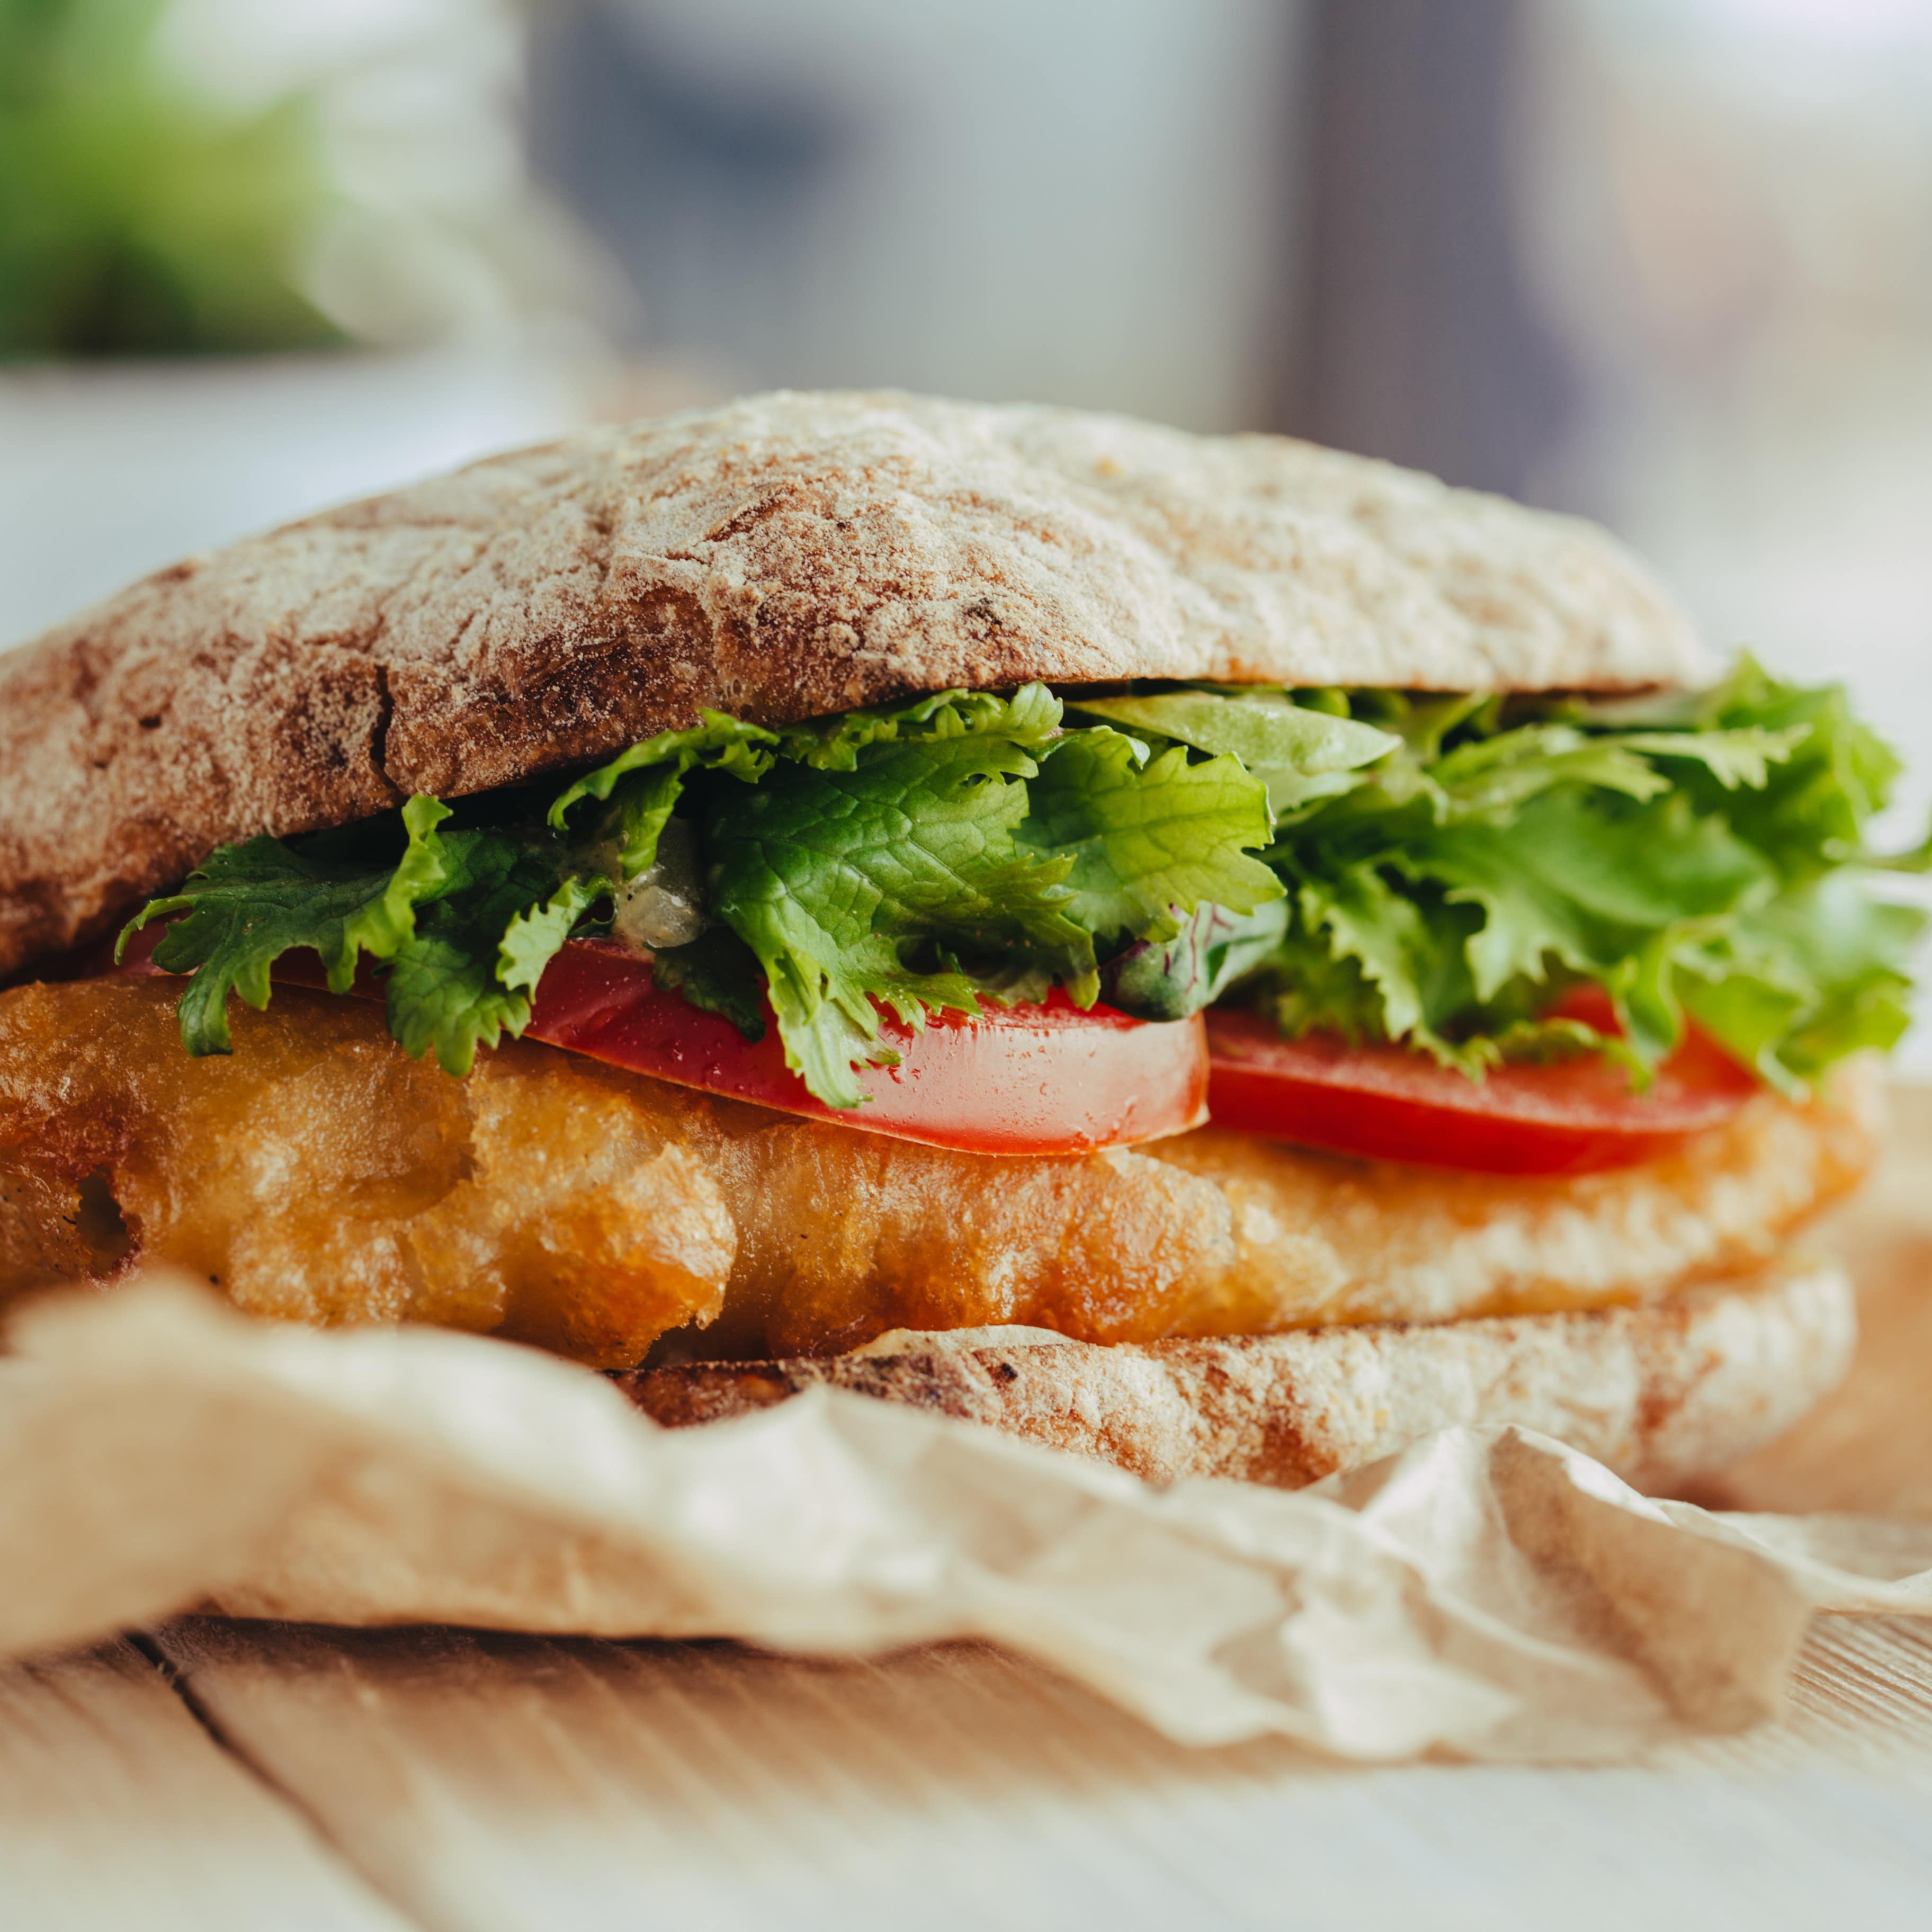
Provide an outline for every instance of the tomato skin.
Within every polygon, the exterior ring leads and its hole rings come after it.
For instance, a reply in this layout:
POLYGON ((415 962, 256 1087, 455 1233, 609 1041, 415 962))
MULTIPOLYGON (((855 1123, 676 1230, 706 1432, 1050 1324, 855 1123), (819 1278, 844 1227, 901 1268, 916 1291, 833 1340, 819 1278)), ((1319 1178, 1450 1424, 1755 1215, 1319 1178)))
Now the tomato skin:
MULTIPOLYGON (((920 1033, 883 1015, 884 1039, 903 1056, 898 1067, 860 1069, 859 1082, 873 1098, 855 1110, 825 1106, 787 1066, 769 1006, 764 1038, 748 1043, 732 1023, 654 985, 648 963, 607 941, 568 942, 544 972, 526 1035, 644 1075, 799 1115, 960 1151, 998 1155, 1076 1154, 1176 1133, 1203 1123, 1347 1155, 1472 1172, 1556 1177, 1640 1163, 1672 1151, 1694 1135, 1721 1124, 1760 1088, 1757 1078, 1694 1030, 1644 1094, 1632 1093, 1623 1070, 1599 1058, 1502 1066, 1478 1084, 1409 1049, 1388 1045, 1352 1048, 1330 1035, 1285 1041, 1261 1015, 1221 1009, 1180 1022, 1142 1023, 1103 1006, 1082 1013, 1058 988, 1043 1005, 938 1016, 920 1033)), ((275 968, 278 981, 321 987, 320 962, 304 952, 287 956, 275 968)), ((148 958, 164 928, 138 934, 122 971, 154 973, 148 958)), ((355 995, 380 1000, 382 979, 368 970, 358 975, 355 995)), ((1576 1015, 1607 1028, 1606 1000, 1576 1015)))
POLYGON ((1271 1022, 1257 1013, 1218 1010, 1208 1014, 1213 1124, 1345 1154, 1472 1172, 1554 1177, 1638 1164, 1674 1150, 1694 1135, 1722 1124, 1761 1088, 1756 1077, 1694 1032, 1660 1070, 1647 1093, 1632 1093, 1624 1070, 1599 1057, 1493 1068, 1480 1085, 1408 1048, 1382 1045, 1352 1047, 1332 1035, 1282 1040, 1271 1022))
POLYGON ((764 1039, 748 1043, 730 1021, 701 1010, 652 982, 648 964, 616 947, 592 940, 568 944, 546 969, 525 1034, 652 1077, 845 1126, 964 1151, 993 1154, 1079 1153, 1144 1140, 1198 1125, 1205 1118, 1208 1078, 1204 1033, 1199 1021, 1147 1024, 1102 1006, 1082 1012, 1058 988, 1043 1004, 1004 1009, 988 1004, 980 1019, 951 1012, 932 1017, 922 1033, 882 1016, 883 1038, 902 1056, 898 1067, 860 1068, 857 1078, 872 1098, 859 1108, 832 1108, 817 1100, 788 1066, 769 1006, 764 1039))
MULTIPOLYGON (((1103 1005, 1082 1012, 1057 988, 1043 1004, 1002 1008, 988 1003, 980 1019, 951 1012, 934 1016, 921 1033, 882 1014, 882 1036, 902 1057, 898 1067, 860 1068, 857 1078, 872 1098, 856 1109, 826 1106, 788 1067, 768 1004, 764 1038, 749 1043, 730 1021, 694 1006, 676 992, 655 986, 649 962, 608 940, 569 940, 545 968, 524 1035, 638 1073, 795 1114, 956 1150, 995 1155, 1078 1154, 1156 1138, 1200 1125, 1206 1119, 1209 1064, 1202 1019, 1144 1023, 1103 1005)), ((320 958, 306 950, 285 955, 273 970, 277 982, 325 988, 320 958)), ((149 958, 165 928, 153 927, 136 936, 121 972, 158 974, 149 958)), ((364 964, 352 989, 352 996, 381 1001, 385 982, 364 964)))

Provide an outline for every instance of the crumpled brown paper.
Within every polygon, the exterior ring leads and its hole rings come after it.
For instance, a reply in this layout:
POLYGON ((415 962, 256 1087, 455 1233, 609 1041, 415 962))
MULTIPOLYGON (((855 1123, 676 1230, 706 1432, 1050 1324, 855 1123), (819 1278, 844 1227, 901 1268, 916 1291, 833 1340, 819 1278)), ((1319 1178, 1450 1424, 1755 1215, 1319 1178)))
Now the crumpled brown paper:
POLYGON ((1047 1661, 1182 1742, 1216 1744, 1274 1732, 1352 1759, 1394 1760, 1435 1748, 1486 1758, 1602 1758, 1687 1732, 1738 1728, 1772 1713, 1813 1610, 1932 1610, 1932 1527, 1714 1515, 1641 1497, 1590 1460, 1526 1431, 1450 1430, 1370 1467, 1295 1494, 1203 1480, 1157 1492, 1126 1474, 922 1412, 823 1390, 702 1430, 659 1431, 598 1376, 527 1349, 434 1330, 314 1331, 248 1322, 196 1290, 153 1282, 113 1294, 44 1301, 19 1318, 0 1374, 0 1654, 62 1646, 202 1603, 227 1613, 358 1624, 422 1621, 617 1636, 726 1636, 788 1650, 856 1654, 947 1636, 981 1636, 1047 1661))

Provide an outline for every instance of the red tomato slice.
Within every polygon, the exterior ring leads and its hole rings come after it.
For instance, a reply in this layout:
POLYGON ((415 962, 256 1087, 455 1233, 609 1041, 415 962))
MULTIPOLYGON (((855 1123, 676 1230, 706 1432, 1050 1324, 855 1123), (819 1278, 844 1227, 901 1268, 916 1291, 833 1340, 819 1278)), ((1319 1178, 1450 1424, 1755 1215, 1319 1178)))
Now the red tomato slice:
POLYGON ((1524 1174, 1567 1174, 1635 1164, 1661 1154, 1728 1119, 1760 1088, 1757 1079, 1704 1036, 1693 1031, 1644 1093, 1633 1092, 1624 1070, 1598 1056, 1539 1064, 1513 1063, 1492 1070, 1480 1085, 1413 1050, 1396 1046, 1352 1047, 1334 1035, 1284 1040, 1261 1015, 1214 1010, 1207 1016, 1211 1060, 1210 1111, 1214 1124, 1346 1154, 1466 1170, 1524 1174))
POLYGON ((638 1072, 784 1111, 942 1147, 998 1155, 1082 1152, 1151 1138, 1198 1125, 1205 1117, 1208 1058, 1200 1022, 1146 1024, 1104 1006, 1082 1012, 1057 988, 1044 1004, 1002 1008, 989 1004, 978 1018, 951 1012, 933 1017, 920 1032, 884 1016, 884 1039, 902 1056, 897 1066, 860 1070, 858 1080, 872 1098, 856 1110, 825 1106, 788 1067, 769 1006, 764 1039, 748 1043, 730 1021, 693 1007, 679 994, 655 986, 646 962, 596 940, 569 943, 546 969, 526 1034, 638 1072))
MULTIPOLYGON (((764 1038, 748 1043, 730 1021, 693 1006, 679 994, 655 986, 649 964, 617 946, 593 940, 568 941, 544 972, 525 1036, 674 1084, 930 1145, 988 1154, 1077 1154, 1150 1139, 1199 1125, 1206 1118, 1208 1061, 1202 1021, 1148 1024, 1102 1005, 1083 1012, 1057 988, 1044 1004, 1003 1008, 988 1004, 980 1018, 944 1013, 919 1032, 885 1015, 883 1037, 902 1056, 897 1066, 860 1070, 859 1082, 872 1097, 859 1108, 831 1108, 816 1099, 787 1065, 769 1005, 764 1038)), ((320 961, 307 952, 286 956, 274 969, 278 980, 321 987, 320 961)), ((154 972, 148 959, 161 928, 138 934, 122 971, 154 972)), ((382 999, 382 980, 365 969, 353 989, 358 997, 382 999)))

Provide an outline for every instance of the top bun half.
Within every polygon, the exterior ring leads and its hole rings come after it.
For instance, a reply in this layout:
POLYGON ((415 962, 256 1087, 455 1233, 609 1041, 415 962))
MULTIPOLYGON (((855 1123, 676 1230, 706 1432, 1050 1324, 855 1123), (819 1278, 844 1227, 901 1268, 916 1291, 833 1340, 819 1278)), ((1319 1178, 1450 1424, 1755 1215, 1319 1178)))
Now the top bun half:
POLYGON ((1598 529, 1379 463, 1275 436, 1202 437, 1119 418, 1028 406, 978 406, 895 394, 776 393, 661 422, 591 430, 310 518, 160 572, 0 661, 0 976, 94 936, 227 840, 351 821, 424 790, 449 797, 600 758, 711 707, 773 724, 933 689, 1160 678, 1459 689, 1621 689, 1702 682, 1713 671, 1685 616, 1623 549, 1598 529))

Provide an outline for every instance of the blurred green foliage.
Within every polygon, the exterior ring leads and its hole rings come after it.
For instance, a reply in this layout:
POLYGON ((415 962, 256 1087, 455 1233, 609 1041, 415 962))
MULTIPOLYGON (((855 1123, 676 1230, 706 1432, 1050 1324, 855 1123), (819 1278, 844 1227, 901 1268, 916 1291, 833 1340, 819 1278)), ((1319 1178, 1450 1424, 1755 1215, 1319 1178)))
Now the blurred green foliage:
POLYGON ((255 113, 228 112, 199 98, 156 58, 155 40, 166 0, 0 0, 0 358, 171 355, 296 348, 340 342, 342 334, 296 287, 292 274, 302 241, 332 196, 312 100, 294 94, 255 113))

